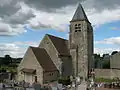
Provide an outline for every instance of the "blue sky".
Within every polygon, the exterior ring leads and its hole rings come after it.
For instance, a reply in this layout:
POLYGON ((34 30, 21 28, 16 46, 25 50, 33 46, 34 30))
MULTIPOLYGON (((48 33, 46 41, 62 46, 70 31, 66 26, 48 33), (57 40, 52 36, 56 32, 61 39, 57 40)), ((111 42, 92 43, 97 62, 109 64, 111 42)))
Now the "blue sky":
MULTIPOLYGON (((6 0, 2 2, 1 1, 0 8, 0 19, 0 56, 4 56, 5 54, 9 54, 13 57, 23 57, 24 54, 29 46, 38 46, 45 34, 50 34, 67 39, 68 39, 69 26, 69 22, 71 19, 77 7, 77 2, 73 2, 72 0, 68 0, 63 4, 64 0, 59 3, 56 2, 57 5, 47 4, 49 3, 44 2, 43 7, 41 6, 40 8, 40 6, 43 2, 40 0, 36 0, 33 2, 27 2, 24 0, 19 1, 12 0, 8 0, 6 3, 6 0)), ((87 0, 83 0, 82 4, 88 17, 88 18, 94 27, 94 52, 102 55, 104 53, 109 53, 109 54, 113 51, 117 50, 118 52, 120 49, 120 8, 118 0, 114 1, 110 0, 105 2, 103 1, 91 0, 92 1, 87 0)))
POLYGON ((103 40, 107 38, 115 37, 119 37, 120 35, 120 20, 116 21, 110 23, 106 23, 102 25, 101 25, 97 28, 94 30, 94 37, 95 41, 102 40, 103 40))
MULTIPOLYGON (((30 29, 26 28, 27 32, 20 34, 22 35, 14 36, 7 36, 9 37, 2 36, 0 37, 0 41, 2 41, 4 43, 8 42, 10 43, 19 41, 21 42, 30 41, 34 41, 32 42, 37 41, 39 42, 42 38, 43 38, 45 34, 49 34, 53 35, 67 39, 68 39, 67 33, 68 35, 69 31, 68 30, 64 31, 58 31, 53 29, 49 29, 45 30, 44 29, 42 30, 38 30, 30 29)), ((100 27, 94 28, 94 40, 96 41, 100 40, 104 40, 105 38, 118 37, 120 36, 120 21, 116 21, 114 22, 108 23, 98 26, 100 27)), ((99 46, 102 47, 104 46, 99 46)))
POLYGON ((95 29, 95 34, 94 32, 95 36, 95 40, 100 40, 106 38, 115 37, 119 37, 120 36, 119 32, 120 34, 120 21, 113 21, 115 22, 107 23, 106 23, 95 29))

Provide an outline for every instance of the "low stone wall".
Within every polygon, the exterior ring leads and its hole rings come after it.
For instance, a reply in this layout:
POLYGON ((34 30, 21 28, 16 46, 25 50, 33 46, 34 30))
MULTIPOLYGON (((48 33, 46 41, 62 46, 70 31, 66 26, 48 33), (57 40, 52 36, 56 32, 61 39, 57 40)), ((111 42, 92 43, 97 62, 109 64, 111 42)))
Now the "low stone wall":
POLYGON ((95 77, 98 78, 111 78, 111 70, 109 69, 95 69, 95 77))
POLYGON ((116 69, 110 69, 112 70, 111 73, 111 78, 116 77, 120 78, 120 70, 116 69))
POLYGON ((10 73, 0 73, 0 80, 9 79, 10 79, 10 73))
POLYGON ((120 78, 120 70, 116 69, 95 69, 95 77, 98 78, 107 78, 111 79, 115 77, 116 77, 120 78))

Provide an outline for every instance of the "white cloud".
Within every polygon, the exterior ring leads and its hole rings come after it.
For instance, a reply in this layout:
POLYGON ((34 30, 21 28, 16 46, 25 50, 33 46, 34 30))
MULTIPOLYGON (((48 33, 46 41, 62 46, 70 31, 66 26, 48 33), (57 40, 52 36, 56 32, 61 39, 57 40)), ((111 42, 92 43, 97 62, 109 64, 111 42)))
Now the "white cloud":
POLYGON ((103 40, 97 41, 95 41, 95 44, 104 45, 102 44, 107 45, 114 45, 113 49, 112 47, 110 48, 96 48, 95 47, 94 52, 102 55, 102 54, 107 53, 111 54, 113 51, 120 51, 120 48, 116 47, 115 49, 116 44, 118 46, 120 46, 120 37, 110 37, 112 38, 107 38, 103 40))
POLYGON ((101 45, 105 44, 103 45, 114 45, 112 47, 108 48, 96 48, 98 47, 94 48, 94 52, 102 55, 102 54, 107 53, 111 54, 113 51, 120 51, 120 47, 119 49, 120 43, 120 37, 110 37, 112 38, 107 38, 103 40, 97 41, 95 41, 96 46, 97 44, 101 45), (116 47, 117 44, 118 47, 116 47))
POLYGON ((17 35, 22 33, 25 32, 27 31, 25 30, 23 25, 17 24, 19 25, 11 25, 6 23, 2 23, 1 21, 0 26, 0 35, 3 36, 17 35))
POLYGON ((36 17, 29 20, 28 27, 30 27, 36 29, 49 29, 50 28, 61 31, 67 30, 68 25, 70 20, 71 20, 73 12, 72 13, 74 7, 75 8, 74 6, 68 6, 63 8, 62 8, 58 10, 56 10, 56 13, 52 13, 54 12, 50 13, 41 11, 35 11, 35 13, 36 17), (68 10, 72 9, 71 10, 71 11, 68 10))
MULTIPOLYGON (((63 30, 61 31, 67 30, 67 28, 69 24, 69 22, 72 18, 76 8, 76 6, 67 6, 56 10, 56 13, 52 12, 53 13, 40 11, 35 11, 35 13, 36 17, 29 20, 28 26, 32 27, 33 28, 41 29, 42 27, 42 29, 45 28, 54 28, 56 30, 63 30)), ((120 20, 120 7, 117 7, 113 9, 105 9, 100 12, 99 12, 94 8, 88 8, 90 9, 85 8, 85 10, 89 19, 92 24, 93 25, 97 26, 107 23, 112 22, 118 20, 120 20)))
POLYGON ((39 42, 35 41, 37 42, 30 41, 22 42, 18 41, 20 42, 16 41, 18 42, 13 42, 14 44, 19 45, 28 46, 32 46, 37 47, 39 45, 40 41, 39 42))
MULTIPOLYGON (((29 6, 22 1, 24 0, 2 0, 0 3, 0 35, 17 35, 27 31, 24 28, 24 26, 28 25, 26 26, 36 29, 47 29, 51 28, 56 30, 63 31, 68 30, 69 21, 71 20, 76 8, 76 5, 72 6, 73 5, 68 5, 64 7, 58 8, 53 12, 47 12, 40 9, 37 9, 37 10, 34 8, 29 6)), ((103 9, 100 11, 94 7, 95 3, 96 0, 91 0, 93 1, 87 0, 83 4, 88 17, 91 23, 96 26, 110 22, 117 21, 115 20, 120 20, 120 6, 116 5, 118 6, 109 9, 108 10, 104 4, 101 4, 105 6, 99 6, 97 2, 96 6, 97 5, 102 8, 103 7, 105 8, 103 9), (89 9, 87 6, 89 6, 90 5, 89 9), (90 1, 89 3, 87 2, 90 1)), ((3 49, 4 52, 9 53, 13 56, 22 56, 26 49, 20 47, 19 45, 23 45, 27 46, 33 45, 31 46, 35 46, 38 44, 35 42, 13 42, 13 44, 6 44, 2 46, 0 46, 1 47, 0 49, 3 49), (9 48, 13 47, 12 48, 12 49, 9 48)), ((114 38, 109 38, 101 41, 97 41, 94 43, 99 44, 115 44, 120 45, 120 37, 112 37, 114 38)), ((104 53, 108 52, 109 53, 114 50, 119 50, 119 48, 95 48, 95 52, 98 53, 104 53)), ((110 6, 112 7, 112 5, 110 6)))
POLYGON ((13 24, 17 25, 15 24, 23 24, 23 25, 28 22, 26 21, 33 17, 35 17, 35 15, 33 13, 33 9, 29 7, 23 3, 21 1, 20 5, 22 6, 21 9, 20 8, 17 12, 10 16, 7 16, 3 18, 4 20, 3 21, 7 23, 13 24))
MULTIPOLYGON (((28 4, 24 3, 24 0, 20 1, 19 0, 14 3, 12 2, 15 0, 9 0, 10 4, 6 2, 6 0, 1 4, 2 9, 3 8, 5 8, 6 12, 8 11, 7 10, 11 11, 10 7, 13 11, 12 15, 10 11, 9 13, 2 12, 4 13, 0 13, 0 24, 3 24, 1 28, 0 29, 0 35, 17 35, 17 34, 25 32, 24 26, 28 25, 27 26, 38 30, 39 29, 49 29, 51 28, 59 31, 63 31, 68 30, 69 21, 71 20, 76 8, 76 5, 72 4, 60 8, 54 9, 54 12, 50 12, 44 11, 40 9, 36 9, 31 6, 31 5, 29 6, 28 4), (15 6, 14 7, 11 5, 15 4, 15 6), (8 5, 9 5, 9 7, 5 6, 8 5), (8 32, 8 33, 6 32, 7 30, 8 32), (12 9, 14 8, 15 10, 12 9), (16 26, 18 27, 15 27, 16 26)), ((83 4, 84 7, 88 17, 91 23, 96 26, 110 22, 117 21, 115 20, 120 20, 120 6, 117 5, 117 6, 111 9, 111 8, 109 9, 105 8, 99 12, 97 8, 96 10, 95 3, 96 2, 95 0, 89 1, 90 6, 89 4, 88 6, 88 0, 86 0, 83 4)), ((99 5, 98 2, 97 4, 99 5)))
MULTIPOLYGON (((5 14, 2 16, 1 15, 3 14, 1 11, 0 16, 1 16, 0 19, 0 37, 1 35, 4 36, 17 35, 22 33, 27 31, 24 29, 25 23, 27 23, 27 19, 28 20, 33 17, 34 17, 34 15, 31 8, 27 7, 27 5, 26 5, 22 2, 17 2, 17 6, 19 3, 19 6, 22 6, 18 9, 17 10, 17 11, 9 15, 5 14)), ((10 6, 13 4, 9 4, 10 6)), ((11 8, 15 8, 17 7, 13 7, 11 8)), ((7 13, 7 10, 6 11, 7 13)))
POLYGON ((33 41, 26 42, 22 42, 18 41, 20 42, 12 42, 12 44, 10 43, 0 43, 0 56, 3 56, 7 54, 11 56, 12 57, 18 57, 16 58, 20 57, 23 57, 28 47, 31 46, 37 47, 39 44, 39 42, 31 42, 33 41))
POLYGON ((12 57, 22 57, 24 52, 25 52, 25 49, 23 48, 21 48, 15 45, 16 44, 11 44, 8 43, 4 44, 0 44, 0 56, 3 56, 7 54, 11 56, 12 57))
MULTIPOLYGON (((12 57, 18 57, 16 58, 21 57, 23 57, 28 47, 31 46, 37 47, 39 44, 39 42, 34 42, 31 41, 27 42, 12 42, 12 44, 8 43, 0 43, 0 56, 4 56, 4 55, 8 54, 12 57)), ((120 51, 120 48, 94 48, 94 53, 96 53, 101 55, 107 53, 111 54, 113 51, 120 51)))
POLYGON ((120 48, 94 48, 94 53, 96 53, 102 55, 108 53, 106 54, 110 54, 114 51, 120 51, 120 48))
POLYGON ((92 12, 91 10, 91 12, 88 16, 92 24, 95 25, 99 26, 99 25, 111 22, 118 20, 120 20, 120 7, 115 8, 114 10, 104 9, 103 11, 99 12, 93 10, 92 12))
POLYGON ((118 27, 112 27, 109 29, 114 30, 120 30, 120 28, 118 27))
POLYGON ((4 23, 0 23, 0 32, 11 32, 11 30, 9 24, 4 23))
POLYGON ((112 38, 103 39, 105 40, 95 41, 95 44, 112 44, 120 46, 120 37, 110 37, 112 38))

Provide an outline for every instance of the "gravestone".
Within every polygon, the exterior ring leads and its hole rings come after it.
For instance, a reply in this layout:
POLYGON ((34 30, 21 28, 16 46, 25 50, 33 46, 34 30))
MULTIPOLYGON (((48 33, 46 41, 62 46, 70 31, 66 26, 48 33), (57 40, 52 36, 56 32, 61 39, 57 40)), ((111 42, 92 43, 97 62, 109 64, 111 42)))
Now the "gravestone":
POLYGON ((3 86, 3 83, 0 83, 0 90, 2 90, 3 86))
POLYGON ((58 90, 63 90, 62 87, 63 87, 62 84, 58 84, 58 86, 57 84, 58 90))
POLYGON ((38 83, 34 83, 33 87, 34 89, 35 90, 40 90, 41 89, 41 85, 38 83))
POLYGON ((84 80, 83 83, 82 81, 80 85, 78 85, 78 90, 86 90, 87 88, 87 84, 84 80))
POLYGON ((51 86, 52 90, 57 90, 57 87, 52 86, 52 88, 51 86))

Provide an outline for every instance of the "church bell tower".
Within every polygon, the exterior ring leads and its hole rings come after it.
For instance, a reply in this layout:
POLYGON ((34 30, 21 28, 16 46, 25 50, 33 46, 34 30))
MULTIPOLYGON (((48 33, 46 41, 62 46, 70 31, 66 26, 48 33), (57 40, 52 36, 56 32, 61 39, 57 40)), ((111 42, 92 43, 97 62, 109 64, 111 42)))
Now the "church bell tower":
POLYGON ((72 57, 73 69, 73 76, 77 76, 81 77, 85 79, 86 78, 88 78, 88 73, 91 68, 93 68, 93 58, 92 60, 93 54, 93 29, 90 22, 89 21, 87 17, 81 4, 79 4, 73 17, 71 21, 70 22, 70 28, 69 39, 69 43, 70 53, 72 57))

